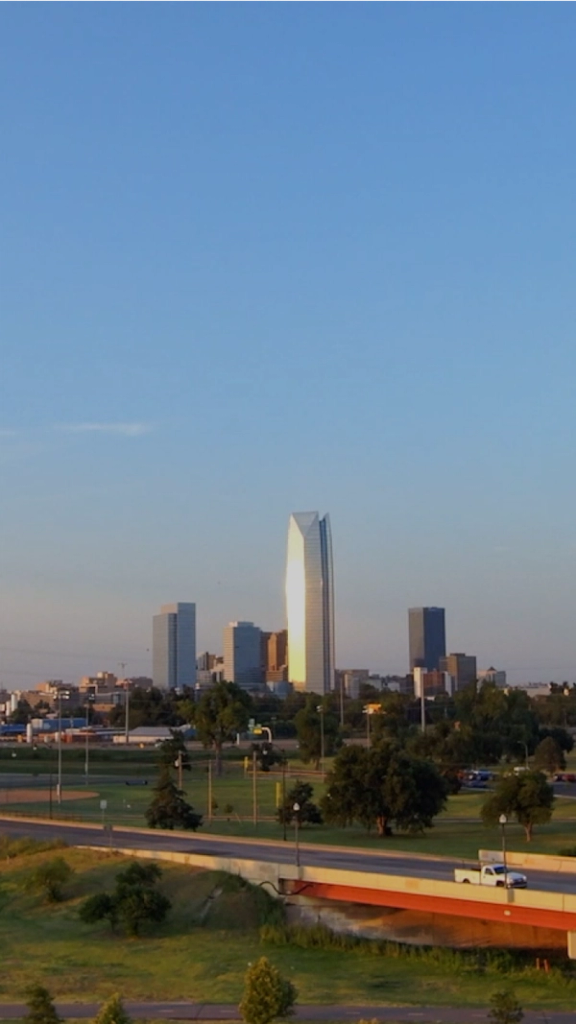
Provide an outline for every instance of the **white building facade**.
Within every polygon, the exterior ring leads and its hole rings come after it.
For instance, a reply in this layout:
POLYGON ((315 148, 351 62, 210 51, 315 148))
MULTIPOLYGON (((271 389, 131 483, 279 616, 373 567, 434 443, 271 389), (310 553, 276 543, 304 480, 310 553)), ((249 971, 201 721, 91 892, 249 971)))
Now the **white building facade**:
POLYGON ((288 658, 289 680, 297 690, 322 694, 333 690, 335 685, 334 598, 332 542, 329 515, 320 518, 317 512, 292 513, 289 520, 286 586, 286 594, 288 629, 288 658))
POLYGON ((196 604, 189 602, 180 602, 161 606, 160 614, 153 616, 153 678, 154 686, 161 689, 181 689, 186 686, 194 688, 196 681, 196 604))

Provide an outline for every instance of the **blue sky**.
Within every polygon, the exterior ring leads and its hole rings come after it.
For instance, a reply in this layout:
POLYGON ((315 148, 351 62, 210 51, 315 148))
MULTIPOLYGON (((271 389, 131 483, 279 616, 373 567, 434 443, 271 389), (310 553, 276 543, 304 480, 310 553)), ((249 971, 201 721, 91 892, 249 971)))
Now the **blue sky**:
POLYGON ((575 604, 574 474, 575 264, 574 5, 427 3, 149 3, 119 4, 4 4, 0 10, 1 184, 0 421, 0 682, 23 689, 48 676, 73 678, 127 661, 130 674, 150 671, 151 616, 162 602, 196 600, 199 649, 221 650, 221 626, 242 617, 270 629, 284 626, 283 576, 288 513, 312 508, 331 515, 334 538, 338 665, 404 672, 407 668, 407 607, 424 603, 446 606, 449 649, 477 653, 481 667, 506 667, 513 679, 576 679, 573 620, 575 604))

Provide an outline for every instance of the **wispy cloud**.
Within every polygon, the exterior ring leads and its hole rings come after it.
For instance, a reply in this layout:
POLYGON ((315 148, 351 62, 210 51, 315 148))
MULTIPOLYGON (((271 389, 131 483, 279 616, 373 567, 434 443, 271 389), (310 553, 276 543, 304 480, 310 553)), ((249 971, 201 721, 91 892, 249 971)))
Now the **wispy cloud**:
POLYGON ((102 433, 118 435, 129 437, 137 437, 151 432, 152 428, 150 424, 139 422, 85 422, 87 423, 67 424, 60 424, 55 429, 68 433, 102 433))

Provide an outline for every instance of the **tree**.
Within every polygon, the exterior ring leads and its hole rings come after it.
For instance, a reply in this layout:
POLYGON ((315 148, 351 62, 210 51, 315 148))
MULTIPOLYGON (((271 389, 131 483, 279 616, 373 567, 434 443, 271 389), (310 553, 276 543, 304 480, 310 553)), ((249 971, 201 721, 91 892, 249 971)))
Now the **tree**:
POLYGON ((289 1016, 293 1012, 293 1008, 297 995, 297 991, 293 984, 287 979, 283 978, 277 968, 265 957, 261 957, 258 961, 250 965, 245 977, 245 984, 243 996, 239 1008, 241 1015, 246 1024, 267 1024, 276 1018, 289 1016))
POLYGON ((191 764, 189 754, 183 737, 181 732, 175 729, 171 729, 171 735, 170 739, 164 740, 159 747, 159 756, 160 764, 172 768, 180 761, 182 769, 189 771, 191 770, 191 764))
POLYGON ((110 894, 104 892, 95 894, 84 901, 81 905, 79 911, 79 916, 82 921, 87 924, 93 924, 103 920, 108 920, 112 929, 115 930, 118 923, 118 907, 115 898, 110 894))
POLYGON ((41 891, 48 903, 61 902, 64 898, 63 887, 73 874, 73 869, 62 856, 57 856, 35 868, 25 881, 25 888, 29 891, 41 891))
POLYGON ((548 736, 539 743, 535 750, 533 763, 535 769, 540 770, 549 774, 553 774, 559 770, 566 768, 566 760, 563 751, 557 742, 552 736, 548 736))
POLYGON ((222 749, 225 742, 234 742, 237 734, 247 728, 252 702, 249 694, 234 683, 222 681, 215 684, 203 693, 196 707, 194 720, 198 737, 205 747, 212 747, 216 755, 216 770, 220 775, 222 749))
POLYGON ((441 719, 423 732, 418 730, 407 742, 407 749, 411 754, 433 761, 447 783, 450 794, 458 792, 461 787, 460 772, 474 761, 474 745, 468 729, 456 728, 455 723, 446 719, 441 719))
POLYGON ((336 759, 327 779, 327 789, 321 805, 325 820, 344 826, 358 820, 369 829, 375 825, 380 835, 389 834, 392 826, 412 832, 431 827, 435 816, 442 810, 446 802, 447 786, 435 765, 429 761, 411 756, 392 743, 380 743, 368 750, 360 746, 350 745, 343 749, 336 759))
POLYGON ((118 994, 113 995, 104 1003, 94 1021, 94 1024, 132 1024, 132 1020, 125 1010, 121 996, 118 994))
POLYGON ((547 823, 551 818, 555 792, 542 772, 534 771, 525 771, 518 773, 510 773, 502 776, 496 787, 483 804, 481 812, 482 819, 486 825, 493 825, 498 823, 500 815, 514 816, 524 829, 527 841, 531 841, 534 825, 547 823))
POLYGON ((326 821, 344 827, 352 824, 356 820, 362 820, 359 812, 363 801, 367 775, 368 753, 364 747, 356 744, 351 744, 343 747, 336 758, 326 780, 327 785, 326 792, 321 802, 322 813, 326 821))
POLYGON ((490 999, 491 1010, 488 1017, 492 1024, 520 1024, 524 1016, 522 1008, 512 991, 503 991, 494 992, 490 999))
POLYGON ((29 702, 25 699, 20 699, 18 702, 15 710, 11 712, 8 718, 9 723, 20 725, 27 725, 33 716, 33 711, 29 702))
POLYGON ((293 821, 296 814, 293 809, 295 804, 299 804, 298 819, 298 824, 322 824, 322 816, 318 806, 312 802, 313 788, 310 783, 297 781, 293 787, 288 791, 284 804, 279 808, 277 813, 279 822, 289 824, 293 821))
POLYGON ((27 995, 27 1000, 28 1012, 23 1019, 26 1024, 62 1024, 62 1019, 57 1012, 49 991, 43 985, 38 984, 30 986, 26 991, 27 995))
MULTIPOLYGON (((129 704, 129 724, 131 729, 141 726, 179 726, 185 723, 178 709, 179 696, 173 691, 164 691, 154 687, 147 688, 136 686, 131 690, 129 704)), ((126 705, 118 705, 110 711, 109 718, 112 726, 125 726, 126 705)))
POLYGON ((549 736, 553 738, 562 751, 566 753, 570 753, 574 746, 574 741, 572 735, 564 728, 556 726, 550 727, 540 727, 539 734, 541 740, 549 736))
POLYGON ((162 764, 159 777, 155 790, 153 798, 145 813, 147 823, 150 828, 196 830, 203 822, 202 815, 195 812, 193 806, 186 801, 182 790, 178 788, 172 777, 170 767, 166 764, 162 764))
POLYGON ((252 751, 256 756, 256 761, 259 769, 263 772, 269 772, 271 768, 274 764, 283 764, 286 760, 284 753, 268 741, 261 742, 252 744, 252 751))
POLYGON ((143 864, 135 861, 117 875, 115 889, 111 894, 101 893, 89 898, 80 908, 80 917, 86 923, 92 923, 107 918, 113 927, 117 921, 121 921, 129 935, 136 936, 140 934, 142 925, 149 922, 162 923, 171 907, 171 901, 155 887, 161 877, 162 871, 156 863, 143 864))
POLYGON ((307 699, 304 708, 298 711, 294 719, 299 746, 299 752, 301 759, 305 764, 312 761, 318 770, 322 753, 322 733, 324 737, 324 754, 331 757, 341 744, 338 717, 332 713, 325 711, 317 711, 318 707, 323 707, 320 698, 311 693, 307 699))

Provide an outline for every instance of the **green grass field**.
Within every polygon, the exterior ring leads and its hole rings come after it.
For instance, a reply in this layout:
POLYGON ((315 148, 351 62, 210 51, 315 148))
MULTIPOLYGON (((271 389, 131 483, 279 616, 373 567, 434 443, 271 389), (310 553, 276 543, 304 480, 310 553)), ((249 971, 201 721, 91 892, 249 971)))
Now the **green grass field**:
MULTIPOLYGON (((65 750, 63 795, 74 791, 75 799, 56 804, 55 775, 51 778, 53 817, 120 825, 145 826, 144 812, 150 801, 156 774, 156 754, 149 751, 102 751, 103 761, 93 758, 91 774, 86 785, 80 752, 65 750), (101 809, 101 800, 106 800, 106 810, 101 809)), ((212 821, 208 812, 209 786, 206 756, 195 756, 191 772, 184 772, 183 782, 187 798, 204 816, 202 831, 225 835, 282 839, 283 829, 275 820, 275 810, 282 791, 282 773, 258 773, 256 782, 258 821, 254 825, 253 780, 251 772, 245 773, 241 759, 226 759, 222 777, 212 774, 211 788, 213 807, 212 821)), ((382 839, 359 828, 340 829, 327 826, 304 827, 301 831, 301 841, 373 849, 389 849, 475 859, 479 848, 500 848, 499 829, 484 827, 479 816, 484 793, 467 791, 450 798, 446 810, 437 819, 434 828, 422 834, 408 835, 401 833, 382 839)), ((18 749, 16 759, 8 758, 2 749, 0 763, 0 811, 48 816, 50 780, 45 761, 35 762, 18 749), (38 794, 38 800, 20 801, 22 787, 38 794)), ((532 843, 526 844, 522 828, 512 823, 506 828, 509 849, 551 853, 576 844, 576 799, 557 798, 552 822, 536 829, 532 843)), ((310 770, 293 759, 290 764, 287 785, 310 770)), ((314 785, 315 799, 321 795, 323 787, 320 775, 307 776, 314 785)))
POLYGON ((38 862, 54 856, 54 851, 24 854, 0 861, 0 946, 3 967, 0 983, 1 1001, 21 1000, 26 985, 37 982, 45 984, 56 998, 71 1001, 101 1000, 118 991, 126 999, 188 999, 196 1001, 238 1003, 247 964, 264 953, 298 986, 300 1002, 332 1004, 486 1005, 492 991, 513 984, 522 1005, 550 1009, 572 1008, 576 994, 576 981, 567 963, 547 974, 533 970, 531 959, 504 975, 491 966, 480 972, 473 959, 439 949, 424 957, 384 955, 366 944, 359 950, 346 951, 261 944, 258 928, 266 915, 270 919, 270 902, 233 877, 173 866, 163 867, 162 887, 174 904, 168 921, 153 934, 135 940, 112 934, 107 925, 86 926, 78 920, 78 906, 86 895, 112 888, 114 875, 126 863, 118 855, 68 849, 59 850, 76 871, 67 888, 67 901, 52 906, 22 888, 26 877, 38 862))
MULTIPOLYGON (((56 803, 56 750, 49 748, 34 750, 20 744, 16 747, 0 747, 0 811, 48 817, 50 813, 50 789, 52 817, 109 824, 145 826, 144 812, 150 801, 157 772, 158 753, 152 749, 97 748, 90 751, 90 772, 87 780, 84 773, 85 752, 81 747, 63 748, 63 796, 74 791, 75 799, 56 803), (25 803, 19 798, 23 787, 30 791, 25 803), (37 791, 39 800, 29 799, 37 791), (100 808, 103 799, 107 805, 104 811, 100 808)), ((198 748, 191 751, 192 771, 183 773, 183 784, 188 800, 205 816, 202 831, 225 835, 282 839, 283 829, 275 820, 275 811, 282 792, 282 772, 257 773, 257 820, 254 824, 254 794, 252 773, 244 769, 245 752, 230 748, 225 751, 223 773, 220 778, 212 771, 210 791, 206 751, 198 748), (209 814, 209 790, 212 796, 213 814, 209 814)), ((301 841, 370 849, 389 849, 475 859, 480 848, 499 848, 501 840, 498 828, 484 828, 480 818, 480 807, 485 796, 484 792, 464 791, 449 800, 446 810, 436 820, 434 828, 422 834, 408 835, 401 833, 382 839, 359 828, 340 829, 327 826, 304 827, 301 831, 301 841)), ((556 801, 553 818, 548 825, 536 828, 532 843, 528 846, 521 828, 511 822, 507 828, 507 842, 511 850, 557 853, 562 848, 576 845, 576 799, 560 797, 556 801)), ((291 752, 286 787, 297 777, 305 777, 313 783, 315 800, 321 796, 323 788, 322 776, 298 761, 296 752, 291 752)), ((576 770, 576 753, 569 756, 568 769, 576 770)))

